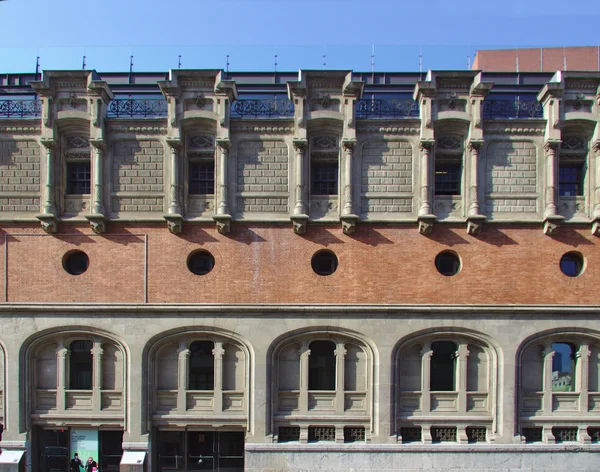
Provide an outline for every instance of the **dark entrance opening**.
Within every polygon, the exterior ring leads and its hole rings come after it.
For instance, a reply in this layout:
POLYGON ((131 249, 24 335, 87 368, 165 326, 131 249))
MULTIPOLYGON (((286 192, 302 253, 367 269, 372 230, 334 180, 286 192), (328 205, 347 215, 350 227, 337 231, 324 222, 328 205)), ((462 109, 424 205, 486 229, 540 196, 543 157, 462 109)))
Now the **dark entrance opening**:
POLYGON ((158 431, 156 435, 158 444, 158 472, 175 471, 190 472, 195 471, 244 472, 244 432, 191 431, 158 431))
POLYGON ((38 453, 34 455, 34 460, 37 459, 38 465, 34 464, 33 470, 38 470, 41 472, 63 472, 68 470, 69 454, 68 443, 69 437, 67 429, 63 430, 38 430, 38 453))

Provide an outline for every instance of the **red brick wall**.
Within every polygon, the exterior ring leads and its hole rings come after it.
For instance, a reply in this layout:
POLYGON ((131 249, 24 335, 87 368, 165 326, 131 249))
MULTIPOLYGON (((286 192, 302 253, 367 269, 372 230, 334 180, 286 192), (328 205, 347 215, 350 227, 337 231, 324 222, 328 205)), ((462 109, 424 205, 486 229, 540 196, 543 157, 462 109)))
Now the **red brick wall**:
POLYGON ((516 57, 518 56, 519 72, 554 72, 558 70, 564 70, 564 59, 566 55, 566 70, 590 70, 595 71, 600 70, 598 45, 588 47, 546 48, 534 48, 499 50, 478 50, 472 66, 472 70, 497 71, 516 71, 516 57))
POLYGON ((598 304, 597 289, 600 278, 600 253, 596 237, 590 235, 589 228, 561 227, 555 238, 543 235, 541 225, 527 227, 486 225, 480 237, 467 236, 464 227, 435 226, 432 236, 420 235, 415 226, 359 225, 354 236, 345 236, 339 226, 309 226, 306 236, 294 235, 290 225, 245 226, 235 222, 230 236, 219 235, 213 226, 185 226, 181 236, 171 235, 164 226, 122 227, 110 223, 109 233, 103 236, 91 235, 88 227, 62 226, 61 231, 69 231, 69 235, 45 236, 37 226, 26 229, 5 227, 8 244, 8 302, 144 302, 145 237, 135 234, 148 235, 148 296, 151 303, 359 303, 371 304, 598 304), (337 273, 326 277, 315 275, 309 263, 314 252, 326 247, 336 252, 340 262, 337 273), (208 275, 196 276, 188 271, 186 264, 188 254, 199 247, 214 253, 216 267, 208 275), (61 260, 65 252, 79 248, 90 254, 90 267, 84 275, 72 276, 63 271, 61 260), (461 272, 453 277, 440 276, 434 265, 435 255, 445 249, 452 249, 460 255, 463 265, 461 272), (564 253, 575 249, 585 255, 587 268, 579 278, 568 278, 560 272, 559 260, 564 253), (40 236, 19 236, 26 231, 40 236))

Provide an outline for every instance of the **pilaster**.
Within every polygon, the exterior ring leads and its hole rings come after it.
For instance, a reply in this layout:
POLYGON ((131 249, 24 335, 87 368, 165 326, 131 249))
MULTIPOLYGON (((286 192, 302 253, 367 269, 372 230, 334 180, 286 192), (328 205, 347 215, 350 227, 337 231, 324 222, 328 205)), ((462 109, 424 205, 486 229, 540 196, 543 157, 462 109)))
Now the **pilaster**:
POLYGON ((188 378, 188 368, 190 352, 189 348, 185 344, 181 344, 178 351, 178 381, 177 404, 177 409, 180 414, 184 414, 187 409, 187 400, 188 378))
POLYGON ((90 143, 93 148, 92 160, 93 164, 92 201, 92 213, 86 216, 94 233, 99 234, 104 233, 106 229, 106 222, 105 209, 103 199, 103 191, 104 177, 103 173, 104 161, 104 156, 106 145, 103 140, 90 139, 90 143))
POLYGON ((545 199, 544 222, 544 234, 549 235, 555 235, 559 223, 565 218, 557 213, 557 188, 558 184, 557 179, 558 157, 558 152, 560 141, 552 140, 545 143, 544 148, 546 153, 545 166, 546 181, 544 189, 545 199))
POLYGON ((213 351, 214 361, 214 410, 216 414, 222 413, 223 409, 223 357, 225 352, 222 342, 215 342, 213 351))
POLYGON ((46 158, 45 167, 46 165, 45 181, 44 202, 41 214, 36 217, 41 223, 42 227, 45 232, 50 234, 57 232, 57 219, 55 201, 55 185, 54 181, 55 153, 55 141, 51 138, 46 139, 42 138, 41 143, 45 150, 46 158))
POLYGON ((467 410, 467 365, 469 352, 467 343, 461 343, 458 348, 456 355, 458 359, 457 380, 456 388, 458 392, 458 410, 459 414, 466 414, 467 410))
POLYGON ((480 213, 479 196, 479 163, 480 149, 483 143, 483 140, 472 140, 469 142, 470 176, 470 181, 468 197, 469 201, 467 221, 467 233, 474 236, 479 234, 482 226, 486 219, 486 217, 480 213))
POLYGON ((218 139, 216 143, 220 150, 219 159, 219 163, 217 175, 217 208, 216 213, 213 217, 216 223, 218 232, 221 234, 226 234, 230 232, 232 216, 230 214, 228 203, 228 158, 231 142, 227 139, 218 139))
POLYGON ((347 351, 343 342, 339 342, 334 352, 336 359, 336 408, 336 413, 340 414, 344 414, 345 404, 344 390, 345 382, 345 358, 347 351))
POLYGON ((92 400, 92 408, 95 413, 99 413, 101 409, 102 366, 102 361, 103 351, 100 340, 95 340, 91 351, 93 360, 93 377, 92 400))
POLYGON ((355 213, 354 206, 354 188, 352 180, 353 172, 353 158, 356 145, 356 140, 343 140, 344 158, 344 184, 342 210, 340 218, 342 223, 343 234, 350 235, 355 232, 356 224, 359 218, 355 213))
POLYGON ((290 217, 293 225, 294 233, 300 235, 305 233, 306 229, 306 225, 309 217, 306 211, 306 193, 305 189, 306 171, 307 165, 306 161, 307 139, 294 139, 293 143, 295 151, 296 182, 295 191, 295 203, 292 215, 290 217))
POLYGON ((421 384, 421 406, 422 414, 425 415, 429 414, 431 410, 430 378, 431 372, 430 364, 433 353, 429 344, 426 344, 421 352, 421 358, 422 364, 421 369, 422 373, 421 384))
POLYGON ((300 350, 300 381, 299 404, 298 406, 300 414, 308 414, 308 391, 309 369, 309 362, 310 350, 307 345, 303 345, 300 350))
POLYGON ((181 202, 180 198, 181 192, 180 173, 181 175, 180 160, 181 141, 178 139, 167 139, 167 143, 170 149, 170 169, 169 204, 168 211, 164 218, 167 222, 169 231, 173 234, 177 234, 181 233, 183 224, 183 218, 181 208, 181 202))
POLYGON ((421 162, 421 175, 420 196, 421 202, 418 214, 418 226, 420 234, 430 234, 432 230, 436 217, 431 210, 431 203, 430 182, 432 178, 431 173, 431 153, 434 144, 433 140, 421 140, 419 147, 422 155, 421 162))

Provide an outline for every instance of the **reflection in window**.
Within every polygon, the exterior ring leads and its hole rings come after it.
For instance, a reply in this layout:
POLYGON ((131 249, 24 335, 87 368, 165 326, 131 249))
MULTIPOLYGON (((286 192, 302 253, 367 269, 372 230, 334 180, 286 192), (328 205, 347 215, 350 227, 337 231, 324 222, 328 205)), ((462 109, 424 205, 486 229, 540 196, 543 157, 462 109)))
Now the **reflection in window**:
POLYGON ((73 390, 92 390, 93 357, 91 351, 93 345, 91 341, 85 340, 77 340, 70 343, 69 374, 69 388, 73 390))
POLYGON ((577 165, 561 165, 559 168, 559 196, 579 196, 583 195, 583 164, 577 165))
POLYGON ((570 392, 575 391, 575 375, 576 349, 572 344, 559 342, 552 344, 552 349, 554 353, 552 360, 552 391, 559 392, 570 392))
POLYGON ((214 346, 213 342, 209 341, 195 341, 190 346, 189 369, 188 390, 214 390, 214 356, 213 352, 214 346))
POLYGON ((335 344, 330 341, 315 341, 310 344, 309 371, 309 390, 335 390, 335 344))
POLYGON ((445 341, 432 342, 431 349, 433 353, 431 358, 430 369, 430 391, 455 391, 455 373, 456 353, 457 347, 453 342, 445 341))

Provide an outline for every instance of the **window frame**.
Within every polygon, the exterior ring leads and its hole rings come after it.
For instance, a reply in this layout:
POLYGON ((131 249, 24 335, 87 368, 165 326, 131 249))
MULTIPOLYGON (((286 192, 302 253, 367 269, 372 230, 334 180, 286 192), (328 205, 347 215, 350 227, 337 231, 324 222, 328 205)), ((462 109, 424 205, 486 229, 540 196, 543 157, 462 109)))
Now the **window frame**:
POLYGON ((92 352, 94 345, 93 340, 83 338, 71 340, 68 345, 69 346, 68 377, 69 382, 68 387, 69 390, 93 390, 94 386, 94 357, 92 352), (75 350, 73 346, 76 343, 89 343, 89 351, 85 351, 75 350), (82 370, 75 367, 82 366, 82 365, 89 366, 89 369, 82 370), (89 374, 89 379, 84 379, 80 378, 82 374, 89 374), (76 355, 83 358, 85 355, 85 359, 76 359, 74 355, 76 355))
POLYGON ((213 340, 194 340, 189 345, 189 356, 187 368, 187 390, 198 391, 214 391, 215 383, 215 358, 214 354, 215 344, 213 340), (193 370, 193 360, 196 359, 202 360, 204 358, 208 358, 212 359, 210 366, 206 365, 200 365, 193 370), (199 346, 210 352, 208 356, 206 351, 204 353, 199 349, 195 351, 194 346, 199 346), (200 353, 200 355, 195 355, 196 351, 200 353), (198 378, 205 375, 205 379, 198 378), (209 343, 212 347, 208 348, 209 343))

